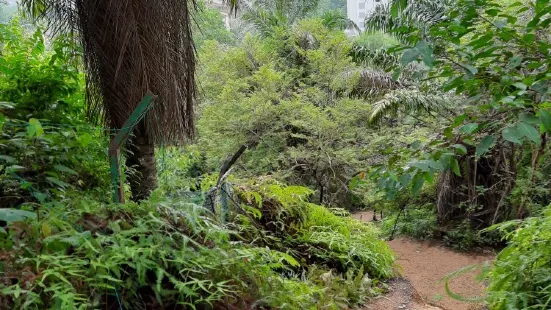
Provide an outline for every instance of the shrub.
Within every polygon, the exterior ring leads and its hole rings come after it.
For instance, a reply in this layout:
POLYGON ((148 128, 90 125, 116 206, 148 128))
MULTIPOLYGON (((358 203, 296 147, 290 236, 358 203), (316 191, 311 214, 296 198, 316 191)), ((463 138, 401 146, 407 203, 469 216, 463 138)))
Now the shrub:
POLYGON ((496 310, 509 309, 549 309, 551 304, 551 210, 548 208, 544 216, 526 219, 524 222, 516 221, 505 223, 496 226, 499 230, 507 232, 506 237, 509 245, 499 253, 488 275, 489 284, 488 288, 489 296, 488 300, 491 308, 496 310), (512 231, 510 229, 517 227, 512 231))
POLYGON ((249 209, 250 214, 257 214, 257 225, 272 233, 270 237, 263 240, 258 240, 258 233, 253 233, 253 238, 283 252, 287 252, 305 265, 320 264, 334 268, 343 273, 350 271, 357 272, 361 267, 373 278, 388 278, 392 276, 394 256, 386 243, 378 238, 378 231, 373 225, 365 225, 354 219, 340 217, 331 213, 327 208, 307 202, 308 196, 312 194, 311 190, 303 187, 282 185, 270 180, 264 180, 262 183, 240 188, 241 196, 251 205, 253 210, 249 209))
MULTIPOLYGON (((437 225, 436 222, 436 216, 433 205, 430 204, 423 207, 407 209, 400 217, 396 225, 395 235, 403 235, 410 236, 417 239, 428 239, 432 238, 437 225)), ((391 236, 398 214, 396 213, 383 219, 382 230, 385 236, 391 236)))

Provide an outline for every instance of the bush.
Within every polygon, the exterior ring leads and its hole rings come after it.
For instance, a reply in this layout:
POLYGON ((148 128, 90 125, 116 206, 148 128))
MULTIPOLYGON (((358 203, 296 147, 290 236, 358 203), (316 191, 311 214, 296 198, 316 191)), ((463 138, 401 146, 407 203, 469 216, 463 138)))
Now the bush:
POLYGON ((549 309, 551 304, 551 210, 548 208, 545 215, 541 217, 528 219, 523 222, 515 221, 501 224, 496 226, 499 230, 507 232, 508 246, 499 253, 488 276, 489 284, 488 288, 489 296, 488 300, 491 308, 496 310, 509 309, 549 309))
POLYGON ((457 225, 451 230, 446 232, 443 238, 444 243, 448 246, 456 250, 463 251, 467 251, 477 247, 498 247, 502 246, 501 235, 495 231, 485 232, 478 231, 472 228, 468 220, 465 220, 457 225))
MULTIPOLYGON (((434 205, 430 204, 423 207, 407 209, 400 217, 396 225, 395 235, 401 235, 410 236, 417 239, 429 239, 433 237, 435 230, 437 226, 434 205)), ((385 236, 391 236, 398 214, 396 213, 383 219, 382 230, 385 236)))

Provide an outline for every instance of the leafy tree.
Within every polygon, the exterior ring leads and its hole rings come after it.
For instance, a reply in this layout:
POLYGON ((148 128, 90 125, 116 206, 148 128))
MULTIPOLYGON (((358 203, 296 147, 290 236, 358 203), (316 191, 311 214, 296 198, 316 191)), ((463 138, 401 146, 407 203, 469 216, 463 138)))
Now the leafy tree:
POLYGON ((439 220, 442 224, 458 219, 468 218, 474 227, 483 227, 510 217, 524 217, 527 213, 525 200, 518 205, 507 204, 507 197, 515 186, 517 173, 522 163, 516 160, 524 147, 529 146, 533 149, 529 163, 532 174, 539 169, 542 156, 546 151, 549 113, 547 104, 548 88, 545 76, 547 68, 547 37, 536 35, 548 28, 548 24, 541 20, 548 7, 547 3, 540 3, 526 20, 517 18, 531 9, 519 2, 506 7, 493 1, 461 1, 445 15, 452 17, 430 27, 430 43, 424 40, 424 36, 414 30, 408 40, 413 43, 403 50, 401 62, 405 64, 418 61, 423 63, 431 80, 439 83, 442 92, 453 91, 464 98, 469 105, 447 124, 440 139, 435 140, 431 151, 424 154, 421 160, 411 162, 408 166, 398 169, 406 182, 402 183, 391 181, 385 184, 391 191, 409 187, 416 191, 425 180, 431 181, 435 172, 446 170, 439 178, 437 203, 439 220), (442 51, 436 55, 435 50, 442 51))
POLYGON ((242 168, 239 173, 244 175, 273 174, 279 179, 295 184, 305 184, 317 189, 317 201, 337 206, 350 207, 354 204, 361 204, 358 194, 349 188, 352 177, 368 168, 379 154, 379 146, 372 142, 378 134, 376 129, 369 127, 369 119, 374 110, 372 104, 383 98, 386 92, 400 85, 383 72, 360 68, 348 57, 353 43, 343 32, 324 27, 322 18, 301 21, 289 30, 279 29, 269 38, 250 36, 241 45, 230 47, 211 42, 207 43, 199 56, 203 60, 199 69, 199 77, 202 87, 200 95, 200 117, 198 123, 199 149, 206 154, 207 164, 214 170, 228 154, 233 154, 242 144, 249 145, 249 151, 241 158, 242 168))
POLYGON ((235 40, 234 34, 227 30, 223 20, 223 17, 219 10, 208 7, 204 1, 199 1, 194 16, 195 23, 193 23, 193 34, 194 42, 197 48, 201 48, 204 42, 208 40, 215 40, 221 43, 233 44, 235 40))

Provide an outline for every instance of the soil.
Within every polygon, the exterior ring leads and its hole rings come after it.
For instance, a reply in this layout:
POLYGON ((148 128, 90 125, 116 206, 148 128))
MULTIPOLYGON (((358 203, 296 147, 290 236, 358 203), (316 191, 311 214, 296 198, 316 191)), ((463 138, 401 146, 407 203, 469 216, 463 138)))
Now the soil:
MULTIPOLYGON (((465 303, 453 299, 446 294, 444 284, 441 280, 447 275, 464 267, 474 265, 481 265, 486 262, 494 259, 495 255, 490 251, 480 254, 457 252, 445 247, 439 242, 419 241, 406 238, 399 238, 387 242, 396 255, 399 268, 404 279, 399 281, 395 280, 390 282, 389 294, 374 300, 363 309, 369 309, 426 310, 430 309, 463 310, 485 309, 482 304, 465 303)), ((465 297, 479 297, 484 295, 484 285, 476 279, 479 269, 469 273, 464 274, 450 281, 450 290, 465 297)), ((354 214, 354 218, 360 219, 364 221, 372 221, 373 213, 368 211, 354 214)))
POLYGON ((397 309, 404 310, 440 310, 441 308, 428 305, 425 303, 413 287, 410 281, 403 278, 395 278, 388 283, 389 287, 389 292, 385 295, 372 300, 368 305, 363 308, 363 310, 393 310, 397 309))

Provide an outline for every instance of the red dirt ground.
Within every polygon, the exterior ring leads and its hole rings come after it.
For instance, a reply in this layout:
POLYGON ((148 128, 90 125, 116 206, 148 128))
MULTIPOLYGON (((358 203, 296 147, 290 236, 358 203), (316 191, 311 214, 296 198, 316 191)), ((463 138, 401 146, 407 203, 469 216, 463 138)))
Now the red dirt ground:
MULTIPOLYGON (((413 310, 434 309, 423 305, 428 304, 448 310, 464 310, 483 309, 483 305, 459 302, 446 295, 444 284, 440 280, 449 274, 463 267, 476 264, 480 265, 487 261, 491 261, 494 257, 494 253, 474 254, 456 252, 436 242, 424 242, 403 238, 398 238, 388 243, 397 256, 397 264, 401 267, 403 277, 411 283, 413 290, 412 294, 418 293, 421 299, 420 301, 416 300, 410 305, 401 305, 391 298, 397 293, 392 292, 381 300, 376 300, 364 309, 378 309, 385 310, 398 309, 405 310, 409 309, 413 310)), ((484 285, 477 281, 475 271, 451 280, 450 287, 452 291, 466 297, 478 297, 484 294, 484 285)), ((366 221, 371 221, 373 212, 362 212, 352 217, 366 221)), ((396 290, 400 291, 404 285, 399 285, 396 290)))

